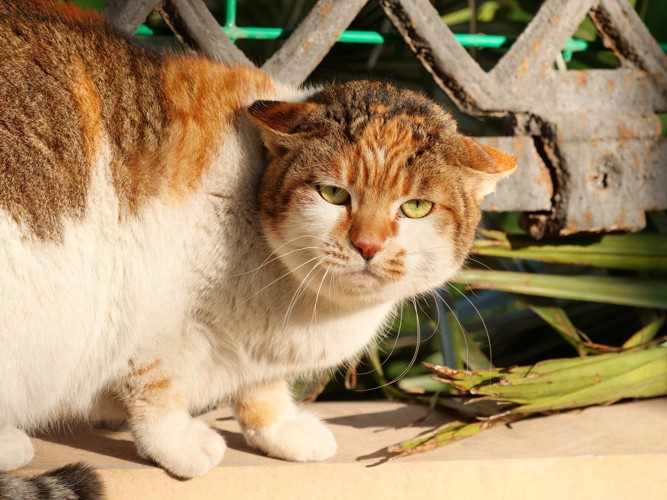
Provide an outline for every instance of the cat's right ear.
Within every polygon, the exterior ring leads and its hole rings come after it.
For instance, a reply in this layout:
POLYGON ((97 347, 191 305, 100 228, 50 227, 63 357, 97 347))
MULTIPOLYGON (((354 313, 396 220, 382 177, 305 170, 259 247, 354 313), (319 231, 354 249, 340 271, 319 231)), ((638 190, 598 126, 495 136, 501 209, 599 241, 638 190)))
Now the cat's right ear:
POLYGON ((288 102, 261 100, 253 103, 248 109, 248 113, 252 120, 259 125, 265 144, 271 153, 275 154, 280 148, 288 149, 298 137, 302 136, 305 130, 299 127, 304 121, 319 105, 311 102, 288 102))

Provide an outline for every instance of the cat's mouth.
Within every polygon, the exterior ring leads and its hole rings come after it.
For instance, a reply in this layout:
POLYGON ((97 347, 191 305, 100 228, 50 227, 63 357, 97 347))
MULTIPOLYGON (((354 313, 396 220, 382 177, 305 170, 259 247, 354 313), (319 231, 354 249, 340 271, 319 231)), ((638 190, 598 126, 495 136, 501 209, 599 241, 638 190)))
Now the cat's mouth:
POLYGON ((388 277, 383 273, 375 268, 374 266, 367 264, 365 267, 348 272, 346 275, 354 285, 360 285, 365 287, 374 286, 379 286, 384 284, 388 281, 388 277))

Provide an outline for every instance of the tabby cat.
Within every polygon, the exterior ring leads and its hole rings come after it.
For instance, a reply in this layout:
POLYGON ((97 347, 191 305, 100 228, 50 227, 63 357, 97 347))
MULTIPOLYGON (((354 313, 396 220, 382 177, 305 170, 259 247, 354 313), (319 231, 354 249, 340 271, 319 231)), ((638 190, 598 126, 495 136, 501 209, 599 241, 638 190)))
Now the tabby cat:
MULTIPOLYGON (((0 1, 0 471, 22 468, 35 454, 27 433, 71 418, 128 422, 139 453, 180 478, 198 477, 220 462, 226 447, 221 435, 190 415, 219 401, 230 404, 248 443, 270 456, 293 461, 325 460, 336 452, 334 436, 316 417, 293 402, 289 388, 291 378, 333 368, 353 358, 372 342, 399 301, 438 287, 463 265, 480 218, 480 202, 515 166, 515 157, 482 145, 460 134, 451 116, 424 96, 383 83, 355 81, 313 90, 286 87, 255 68, 220 64, 196 57, 155 55, 120 36, 102 17, 61 3, 0 1)), ((9 488, 9 476, 1 476, 0 488, 9 488)))

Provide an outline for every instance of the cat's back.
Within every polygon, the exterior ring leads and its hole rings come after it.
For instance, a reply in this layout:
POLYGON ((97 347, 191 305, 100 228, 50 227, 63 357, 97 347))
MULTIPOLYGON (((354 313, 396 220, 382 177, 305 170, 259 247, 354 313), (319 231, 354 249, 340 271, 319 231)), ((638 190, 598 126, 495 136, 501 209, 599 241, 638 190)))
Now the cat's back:
MULTIPOLYGON (((0 1, 0 100, 3 104, 0 108, 0 207, 28 236, 44 241, 62 241, 65 221, 81 219, 84 214, 94 171, 105 151, 114 150, 112 155, 117 163, 140 141, 152 140, 157 143, 157 137, 146 137, 164 126, 166 116, 159 90, 153 83, 159 79, 160 69, 157 59, 117 35, 99 14, 78 9, 68 5, 42 1, 0 1)), ((110 173, 116 186, 123 182, 121 167, 110 173)))
POLYGON ((0 390, 0 421, 40 423, 56 414, 85 406, 91 396, 121 365, 137 340, 130 334, 173 323, 180 309, 177 279, 166 280, 159 293, 155 291, 155 277, 167 269, 178 269, 180 250, 164 254, 165 240, 178 247, 185 222, 178 225, 179 210, 165 208, 150 217, 138 217, 138 206, 149 205, 158 190, 165 166, 153 160, 168 121, 161 84, 161 60, 118 36, 100 15, 49 2, 0 2, 0 220, 0 380, 29 381, 32 390, 15 383, 0 390), (175 304, 163 320, 149 323, 146 317, 157 307, 164 307, 165 294, 171 294, 175 304), (29 391, 33 400, 23 397, 29 391))

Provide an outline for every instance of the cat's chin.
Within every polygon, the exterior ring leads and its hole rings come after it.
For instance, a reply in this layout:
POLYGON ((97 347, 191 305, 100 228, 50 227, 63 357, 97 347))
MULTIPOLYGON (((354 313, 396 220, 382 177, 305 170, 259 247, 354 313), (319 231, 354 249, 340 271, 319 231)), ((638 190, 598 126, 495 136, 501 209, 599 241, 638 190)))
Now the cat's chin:
POLYGON ((358 309, 377 306, 383 304, 397 301, 402 299, 403 295, 400 284, 392 280, 377 275, 369 271, 355 271, 348 273, 342 274, 335 278, 338 285, 337 292, 332 296, 327 298, 333 302, 352 309, 358 309))

